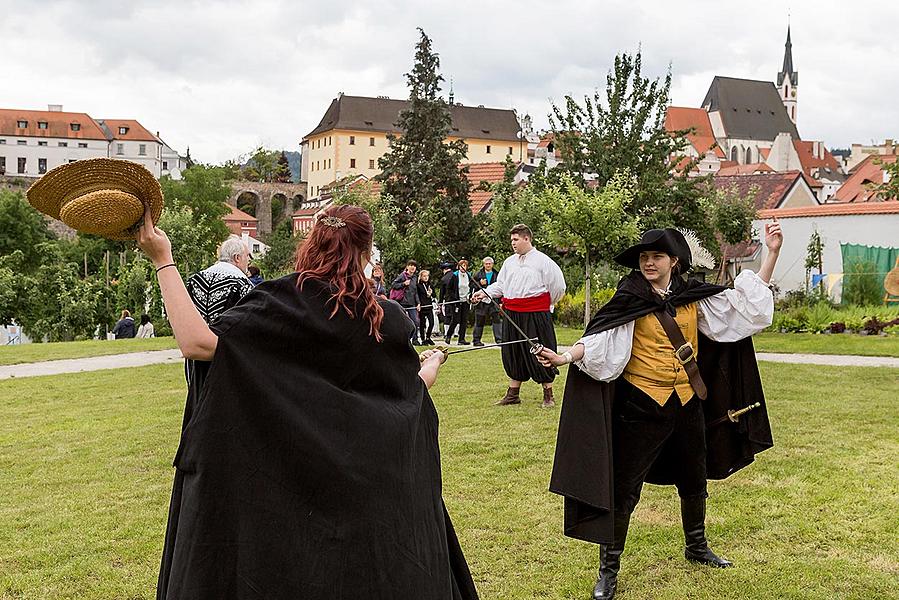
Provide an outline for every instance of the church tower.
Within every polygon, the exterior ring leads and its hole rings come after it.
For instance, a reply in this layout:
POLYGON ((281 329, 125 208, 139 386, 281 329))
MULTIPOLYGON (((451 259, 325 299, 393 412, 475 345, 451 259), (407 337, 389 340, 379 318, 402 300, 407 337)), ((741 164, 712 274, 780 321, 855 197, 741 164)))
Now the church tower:
POLYGON ((798 72, 794 70, 792 56, 792 47, 789 24, 785 46, 785 51, 782 70, 778 73, 777 80, 777 84, 778 90, 788 115, 795 125, 797 119, 797 101, 798 79, 798 72))

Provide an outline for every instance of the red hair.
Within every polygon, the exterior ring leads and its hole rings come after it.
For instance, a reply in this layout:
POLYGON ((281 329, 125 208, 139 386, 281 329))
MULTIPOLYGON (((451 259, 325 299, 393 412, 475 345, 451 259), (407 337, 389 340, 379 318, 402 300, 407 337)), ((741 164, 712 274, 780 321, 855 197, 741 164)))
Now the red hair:
POLYGON ((329 284, 334 292, 331 298, 334 302, 334 308, 330 315, 332 319, 341 308, 353 319, 361 307, 361 316, 370 322, 370 332, 378 341, 382 340, 380 329, 384 314, 365 276, 363 268, 363 255, 370 253, 373 239, 373 224, 370 215, 361 207, 349 205, 330 206, 319 215, 312 229, 298 250, 295 270, 299 273, 297 284, 301 290, 305 279, 317 279, 329 284))

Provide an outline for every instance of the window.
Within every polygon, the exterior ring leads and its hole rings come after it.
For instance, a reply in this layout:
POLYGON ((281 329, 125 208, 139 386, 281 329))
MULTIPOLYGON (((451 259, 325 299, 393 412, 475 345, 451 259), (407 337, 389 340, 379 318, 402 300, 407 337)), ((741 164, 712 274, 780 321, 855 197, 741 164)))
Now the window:
POLYGON ((331 159, 328 159, 328 164, 327 168, 330 169, 331 167, 331 159))
POLYGON ((6 157, 4 157, 0 156, 0 174, 5 174, 6 166, 6 157))
POLYGON ((751 164, 752 162, 752 157, 751 148, 746 148, 746 152, 745 159, 746 164, 751 164))
POLYGON ((350 164, 350 168, 356 168, 356 159, 352 158, 351 158, 349 162, 350 164))
POLYGON ((369 145, 372 147, 376 146, 375 145, 375 139, 374 137, 370 137, 370 141, 369 145))
POLYGON ((513 147, 508 147, 508 155, 510 155, 511 156, 513 152, 513 147))
POLYGON ((125 126, 122 126, 118 128, 118 132, 120 135, 124 135, 128 133, 129 128, 125 126))
POLYGON ((39 121, 38 124, 38 129, 40 129, 44 130, 48 129, 48 123, 39 121))
POLYGON ((68 143, 66 142, 58 142, 58 147, 68 147, 68 143))
POLYGON ((255 253, 259 253, 260 251, 260 245, 256 243, 254 243, 253 246, 253 252, 255 253))
POLYGON ((17 164, 18 170, 16 171, 20 174, 22 174, 26 172, 26 158, 20 157, 17 160, 17 164))
POLYGON ((316 161, 316 170, 320 170, 320 161, 316 161))
POLYGON ((69 158, 68 163, 73 163, 77 161, 77 159, 70 159, 69 158))
POLYGON ((86 143, 78 143, 78 148, 87 148, 88 146, 88 144, 86 143))
POLYGON ((47 159, 45 158, 39 158, 38 161, 38 174, 42 174, 46 173, 47 169, 47 159))
POLYGON ((124 144, 120 143, 116 143, 116 154, 119 155, 123 155, 124 153, 124 144))
POLYGON ((355 136, 349 136, 349 145, 355 145, 355 136))
POLYGON ((71 123, 70 126, 71 131, 80 131, 81 127, 79 123, 71 123))
POLYGON ((141 156, 146 156, 146 144, 140 144, 138 154, 141 156))
POLYGON ((738 162, 738 151, 736 147, 733 147, 731 153, 731 161, 736 162, 738 162))
POLYGON ((374 159, 370 159, 369 162, 369 169, 375 169, 375 161, 374 159))
POLYGON ((22 129, 27 128, 28 124, 29 123, 25 120, 18 120, 17 123, 17 127, 22 129))
POLYGON ((163 161, 162 164, 162 169, 164 170, 168 170, 168 163, 167 161, 163 161))
POLYGON ((27 145, 27 140, 17 140, 17 145, 18 145, 22 146, 27 145))
POLYGON ((45 147, 49 144, 48 143, 47 141, 38 141, 38 146, 45 147))
POLYGON ((491 147, 490 145, 486 145, 486 154, 491 154, 491 147))
POLYGON ((4 145, 6 144, 6 140, 4 139, 0 139, 0 145, 4 145))

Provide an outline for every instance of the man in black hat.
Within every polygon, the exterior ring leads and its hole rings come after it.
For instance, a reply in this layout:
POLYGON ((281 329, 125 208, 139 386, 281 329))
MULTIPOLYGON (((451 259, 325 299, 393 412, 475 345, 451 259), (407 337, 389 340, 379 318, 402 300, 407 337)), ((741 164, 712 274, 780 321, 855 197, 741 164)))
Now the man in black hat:
POLYGON ((671 228, 644 232, 640 243, 619 254, 614 260, 633 271, 621 281, 614 297, 594 316, 581 339, 562 356, 546 348, 540 358, 545 366, 575 363, 567 379, 550 490, 565 497, 565 535, 601 544, 599 576, 592 595, 595 600, 609 600, 615 596, 619 567, 631 514, 637 504, 644 482, 676 485, 680 496, 686 559, 715 567, 730 567, 731 563, 710 550, 704 533, 708 478, 722 479, 750 463, 755 455, 773 444, 750 336, 771 324, 774 299, 768 285, 783 239, 778 223, 766 225, 767 257, 758 274, 743 270, 731 289, 681 277, 696 263, 711 269, 710 256, 688 231, 693 248, 683 233, 671 228))

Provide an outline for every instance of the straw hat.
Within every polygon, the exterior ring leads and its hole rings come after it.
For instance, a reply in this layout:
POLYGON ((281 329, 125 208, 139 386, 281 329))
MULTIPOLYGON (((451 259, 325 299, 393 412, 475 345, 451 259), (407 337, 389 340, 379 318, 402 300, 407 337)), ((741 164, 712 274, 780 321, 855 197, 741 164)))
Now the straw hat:
POLYGON ((105 158, 81 160, 54 168, 31 186, 27 193, 28 200, 37 210, 61 221, 77 231, 119 240, 134 239, 137 227, 141 221, 146 207, 149 207, 154 223, 158 223, 163 207, 163 195, 159 184, 155 177, 142 165, 130 161, 105 158))
POLYGON ((897 267, 888 272, 884 281, 884 289, 891 295, 899 296, 899 267, 897 267))

